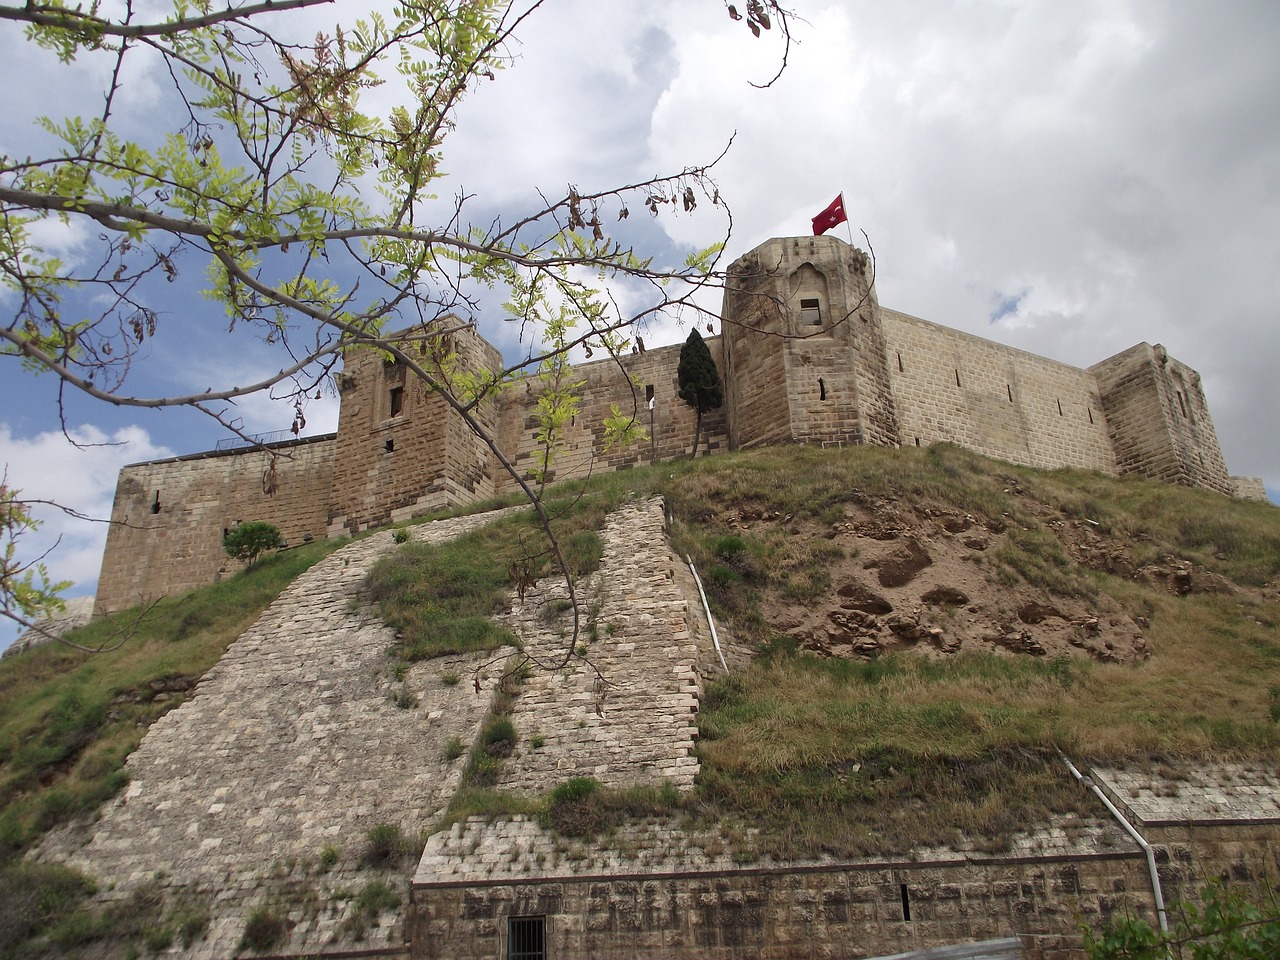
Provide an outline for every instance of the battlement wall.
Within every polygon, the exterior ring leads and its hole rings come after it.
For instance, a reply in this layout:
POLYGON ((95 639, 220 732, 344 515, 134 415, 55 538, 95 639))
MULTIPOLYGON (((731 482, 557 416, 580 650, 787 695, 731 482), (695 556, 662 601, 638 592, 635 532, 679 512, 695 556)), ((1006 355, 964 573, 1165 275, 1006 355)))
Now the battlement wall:
POLYGON ((334 434, 259 448, 223 451, 125 466, 119 476, 96 597, 95 615, 114 612, 150 599, 196 589, 242 568, 224 553, 222 541, 226 531, 242 522, 261 520, 277 525, 286 541, 297 544, 306 535, 323 538, 335 448, 334 434))
MULTIPOLYGON (((562 443, 550 464, 549 477, 556 481, 627 468, 633 465, 689 456, 694 440, 696 412, 679 397, 677 374, 681 343, 642 352, 575 365, 570 380, 582 382, 575 392, 579 394, 578 413, 566 427, 562 443), (634 416, 649 438, 629 445, 606 448, 605 422, 615 404, 625 418, 634 416)), ((525 478, 531 478, 544 464, 544 450, 537 438, 539 427, 537 408, 540 391, 536 376, 506 389, 501 399, 497 438, 501 448, 525 478)), ((704 414, 699 451, 715 453, 728 449, 726 410, 721 408, 704 414)), ((494 464, 495 487, 500 495, 518 489, 516 482, 498 464, 494 464)), ((719 338, 707 337, 706 342, 714 357, 719 351, 719 338)))
POLYGON ((1097 381, 1090 372, 939 325, 893 310, 880 310, 902 444, 922 446, 945 440, 993 457, 1040 468, 1067 466, 1116 473, 1117 466, 1097 381))

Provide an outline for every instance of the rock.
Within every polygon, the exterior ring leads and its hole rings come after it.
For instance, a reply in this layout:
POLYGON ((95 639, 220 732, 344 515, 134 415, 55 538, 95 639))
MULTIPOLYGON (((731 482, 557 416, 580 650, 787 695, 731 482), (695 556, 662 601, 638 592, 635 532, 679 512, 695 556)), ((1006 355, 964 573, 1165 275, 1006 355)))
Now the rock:
POLYGON ((1019 619, 1025 624, 1038 624, 1051 617, 1064 619, 1062 613, 1054 607, 1034 602, 1022 605, 1018 612, 1019 619))
POLYGON ((959 589, 939 585, 921 597, 922 602, 929 605, 944 606, 963 606, 969 603, 969 597, 959 589))
POLYGON ((871 564, 879 568, 879 582, 882 587, 898 587, 910 582, 924 569, 932 564, 932 558, 916 538, 908 538, 902 546, 887 557, 871 564))
POLYGON ((841 606, 847 609, 859 610, 871 614, 885 614, 893 612, 893 606, 887 599, 873 591, 857 580, 850 580, 840 586, 837 590, 837 594, 843 599, 841 606))

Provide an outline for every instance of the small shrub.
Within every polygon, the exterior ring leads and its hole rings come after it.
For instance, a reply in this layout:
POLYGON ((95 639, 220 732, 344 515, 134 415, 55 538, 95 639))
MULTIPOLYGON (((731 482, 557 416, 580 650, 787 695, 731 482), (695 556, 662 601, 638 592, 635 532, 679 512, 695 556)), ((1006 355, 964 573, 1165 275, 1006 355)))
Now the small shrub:
POLYGON ((600 802, 600 784, 592 777, 576 777, 556 786, 552 791, 545 819, 548 825, 562 835, 573 837, 591 837, 600 831, 605 822, 605 812, 600 802))
POLYGON ((416 695, 406 687, 402 686, 393 697, 393 702, 398 709, 411 709, 417 706, 419 701, 416 695))
POLYGON ((368 831, 366 847, 362 860, 365 865, 376 868, 384 868, 396 865, 415 852, 411 840, 405 836, 398 825, 380 822, 368 831))
POLYGON ((357 896, 356 905, 358 910, 375 919, 381 912, 395 909, 400 906, 401 899, 398 893, 386 881, 376 880, 365 885, 357 896))
POLYGON ((444 685, 450 687, 455 686, 460 682, 460 677, 457 672, 449 671, 440 675, 440 680, 444 685))
POLYGON ((19 863, 0 870, 0 945, 16 945, 46 930, 62 915, 79 915, 84 923, 91 920, 82 914, 73 914, 76 906, 94 891, 95 887, 90 879, 72 870, 60 866, 30 863, 19 863))
POLYGON ((240 524, 228 532, 223 539, 224 551, 233 558, 241 561, 252 567, 265 551, 282 547, 284 543, 278 527, 265 521, 253 521, 240 524))
POLYGON ((403 529, 398 529, 392 532, 392 536, 393 542, 399 545, 408 542, 409 538, 409 533, 403 529))
POLYGON ((173 921, 176 925, 179 939, 185 949, 189 949, 194 943, 205 938, 209 927, 210 917, 208 909, 203 907, 189 907, 174 914, 173 921))
POLYGON ((545 745, 546 739, 544 735, 540 733, 535 733, 528 738, 528 743, 530 748, 535 750, 539 749, 545 745))
POLYGON ((337 865, 340 855, 340 850, 334 845, 330 844, 325 846, 322 850, 319 857, 319 864, 322 872, 327 872, 337 865))
POLYGON ((451 762, 462 756, 465 751, 462 741, 460 737, 455 736, 450 738, 445 745, 444 754, 445 761, 451 762))
POLYGON ((263 952, 283 944, 288 936, 288 927, 286 919, 277 908, 262 905, 254 909, 249 915, 238 948, 263 952))
POLYGON ((512 722, 508 717, 503 716, 492 719, 481 734, 481 743, 483 751, 491 757, 497 758, 510 756, 518 739, 518 735, 512 722))

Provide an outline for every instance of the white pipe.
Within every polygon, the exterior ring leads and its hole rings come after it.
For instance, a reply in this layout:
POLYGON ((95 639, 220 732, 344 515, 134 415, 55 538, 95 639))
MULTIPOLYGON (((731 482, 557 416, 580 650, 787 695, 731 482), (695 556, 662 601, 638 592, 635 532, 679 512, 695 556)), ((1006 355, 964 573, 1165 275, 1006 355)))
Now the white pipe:
POLYGON ((717 633, 702 582, 690 556, 686 555, 689 567, 695 579, 706 615, 715 649, 724 670, 730 672, 720 647, 717 633))
POLYGON ((1127 820, 1113 803, 1091 778, 1083 776, 1080 772, 1064 754, 1060 752, 1060 756, 1078 782, 1092 790, 1117 821, 1122 826, 1145 853, 1157 912, 1160 930, 1167 933, 1169 929, 1166 910, 1153 850, 1147 842, 1127 820))

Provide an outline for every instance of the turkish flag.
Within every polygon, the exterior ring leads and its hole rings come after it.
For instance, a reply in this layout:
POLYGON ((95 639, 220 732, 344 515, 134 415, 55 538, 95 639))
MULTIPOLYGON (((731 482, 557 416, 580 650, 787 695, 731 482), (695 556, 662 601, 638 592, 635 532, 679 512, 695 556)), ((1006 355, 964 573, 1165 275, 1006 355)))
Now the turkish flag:
POLYGON ((846 221, 847 217, 844 209, 842 193, 819 214, 812 218, 813 231, 814 235, 821 235, 826 231, 846 221))

